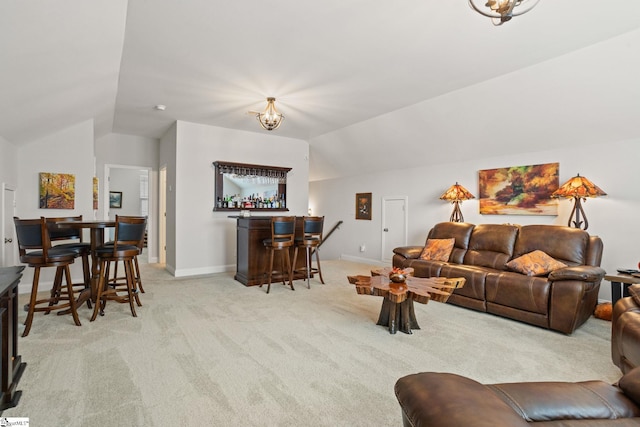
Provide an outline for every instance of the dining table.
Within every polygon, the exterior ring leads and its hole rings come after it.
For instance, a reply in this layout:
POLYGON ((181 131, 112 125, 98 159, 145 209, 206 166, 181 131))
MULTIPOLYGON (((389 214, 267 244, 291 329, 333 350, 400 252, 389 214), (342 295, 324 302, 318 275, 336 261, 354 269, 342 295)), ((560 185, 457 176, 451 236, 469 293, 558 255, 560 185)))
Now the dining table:
POLYGON ((104 244, 105 240, 105 229, 110 228, 116 228, 116 220, 93 220, 71 221, 66 221, 58 222, 57 226, 61 228, 90 229, 91 267, 91 289, 81 292, 76 303, 78 307, 90 298, 94 303, 97 295, 98 284, 100 273, 100 264, 97 259, 96 250, 104 244))

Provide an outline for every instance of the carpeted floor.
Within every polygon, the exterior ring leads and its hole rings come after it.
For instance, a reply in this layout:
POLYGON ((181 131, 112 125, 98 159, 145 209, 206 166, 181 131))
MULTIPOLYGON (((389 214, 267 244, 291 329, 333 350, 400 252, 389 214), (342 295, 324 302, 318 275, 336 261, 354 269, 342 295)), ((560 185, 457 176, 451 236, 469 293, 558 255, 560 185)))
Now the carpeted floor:
POLYGON ((401 426, 400 410, 392 389, 397 378, 420 371, 443 371, 457 373, 485 382, 601 379, 612 383, 621 375, 610 359, 610 322, 592 318, 570 336, 435 301, 414 307, 421 329, 408 336, 400 332, 391 336, 386 328, 375 325, 382 300, 378 297, 357 295, 345 275, 366 274, 372 267, 343 261, 327 261, 322 263, 326 286, 313 279, 309 290, 303 281, 295 281, 295 291, 276 283, 270 294, 257 287, 246 287, 233 280, 232 273, 177 279, 155 265, 142 265, 145 293, 136 319, 131 316, 127 304, 108 303, 105 316, 89 323, 90 311, 84 306, 80 311, 82 327, 74 326, 69 316, 36 314, 30 336, 19 339, 19 352, 28 366, 18 387, 24 392, 18 407, 3 411, 6 417, 29 417, 32 426, 236 426, 401 426))

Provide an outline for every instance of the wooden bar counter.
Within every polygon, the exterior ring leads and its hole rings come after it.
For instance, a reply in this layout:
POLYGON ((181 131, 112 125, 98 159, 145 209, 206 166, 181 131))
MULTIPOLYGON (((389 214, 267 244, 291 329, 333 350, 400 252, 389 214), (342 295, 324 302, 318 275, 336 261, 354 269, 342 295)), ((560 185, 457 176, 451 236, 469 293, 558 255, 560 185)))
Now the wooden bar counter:
MULTIPOLYGON (((250 217, 228 216, 237 220, 237 264, 236 273, 234 279, 242 283, 247 286, 259 285, 262 281, 266 262, 266 252, 263 244, 263 240, 271 237, 271 216, 254 216, 250 217)), ((294 279, 306 279, 305 266, 305 260, 304 256, 299 256, 293 269, 300 269, 299 273, 294 273, 294 279)), ((296 217, 296 237, 302 236, 302 217, 296 217)), ((293 252, 294 248, 291 248, 291 260, 293 260, 293 252)), ((280 259, 277 256, 276 261, 280 259)))

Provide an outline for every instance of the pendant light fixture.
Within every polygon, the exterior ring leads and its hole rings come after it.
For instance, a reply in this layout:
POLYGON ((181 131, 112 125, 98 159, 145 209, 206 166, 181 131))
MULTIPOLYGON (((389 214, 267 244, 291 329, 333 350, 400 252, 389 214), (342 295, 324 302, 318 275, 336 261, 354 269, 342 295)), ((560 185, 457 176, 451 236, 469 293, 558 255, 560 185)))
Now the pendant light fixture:
POLYGON ((539 0, 468 0, 470 7, 479 13, 491 19, 494 25, 498 26, 512 19, 512 17, 521 15, 529 11, 537 4, 539 0))
POLYGON ((270 131, 277 129, 281 124, 284 119, 284 115, 278 112, 275 106, 275 97, 267 97, 267 108, 262 112, 255 115, 257 119, 261 125, 265 130, 270 131))

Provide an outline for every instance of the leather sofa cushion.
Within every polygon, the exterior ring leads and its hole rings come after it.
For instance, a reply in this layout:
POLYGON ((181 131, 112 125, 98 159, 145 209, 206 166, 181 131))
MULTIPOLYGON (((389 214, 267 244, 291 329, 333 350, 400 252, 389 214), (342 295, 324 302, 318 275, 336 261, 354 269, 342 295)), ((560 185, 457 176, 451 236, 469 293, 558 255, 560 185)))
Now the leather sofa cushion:
POLYGON ((469 265, 473 265, 502 270, 506 270, 506 264, 512 257, 515 243, 518 235, 519 227, 514 225, 498 224, 482 224, 476 225, 471 236, 468 249, 465 255, 463 263, 469 265))
POLYGON ((556 227, 545 225, 527 225, 520 228, 519 235, 515 247, 513 257, 515 258, 535 250, 540 250, 557 260, 569 265, 580 265, 585 264, 587 256, 587 251, 589 239, 589 234, 583 230, 575 228, 563 227, 556 227))
POLYGON ((466 281, 464 286, 455 290, 453 294, 461 295, 478 300, 485 301, 485 278, 490 271, 495 271, 486 268, 464 265, 451 264, 447 263, 442 266, 440 273, 440 277, 464 277, 466 281))
POLYGON ((485 281, 486 297, 486 301, 497 304, 529 312, 548 315, 548 308, 549 294, 551 289, 551 285, 546 278, 526 276, 519 273, 509 272, 501 272, 488 274, 485 281))
POLYGON ((628 289, 629 295, 632 297, 636 304, 640 305, 640 285, 636 284, 634 284, 628 287, 628 289))

